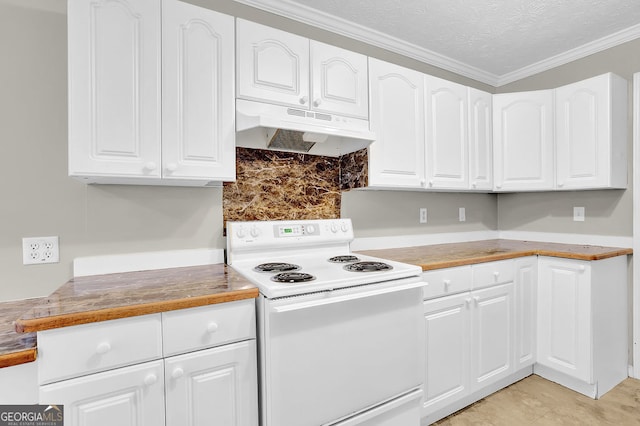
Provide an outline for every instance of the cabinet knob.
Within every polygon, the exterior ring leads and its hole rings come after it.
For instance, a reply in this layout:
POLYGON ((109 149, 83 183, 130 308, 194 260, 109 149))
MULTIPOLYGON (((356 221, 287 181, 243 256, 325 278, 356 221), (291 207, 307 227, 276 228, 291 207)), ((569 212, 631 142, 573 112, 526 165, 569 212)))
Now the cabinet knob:
POLYGON ((314 106, 317 107, 322 103, 322 101, 319 97, 318 99, 315 99, 313 103, 314 106))
POLYGON ((420 184, 423 188, 426 184, 426 180, 422 179, 421 181, 420 179, 420 184))
POLYGON ((184 370, 181 368, 179 367, 174 369, 171 375, 173 379, 178 379, 184 375, 184 370))
POLYGON ((502 185, 501 184, 497 184, 495 187, 497 188, 495 189, 501 189, 502 187, 502 185))
POLYGON ((307 104, 308 100, 308 96, 304 96, 300 98, 299 101, 300 104, 303 105, 307 104))
POLYGON ((101 355, 105 354, 111 350, 111 346, 109 342, 101 342, 96 348, 96 353, 101 355))
POLYGON ((560 182, 558 183, 558 187, 563 187, 564 185, 564 183, 560 182))
POLYGON ((428 183, 429 187, 433 187, 434 183, 433 180, 430 180, 428 183))
POLYGON ((465 301, 465 305, 468 309, 471 303, 471 298, 466 298, 465 301))
POLYGON ((476 297, 473 297, 474 304, 477 306, 479 303, 479 298, 480 300, 479 296, 474 296, 476 297))
POLYGON ((211 334, 216 332, 217 331, 219 327, 217 323, 216 322, 212 322, 207 325, 207 332, 211 334))
POLYGON ((148 161, 150 162, 145 163, 144 168, 147 171, 153 171, 157 168, 157 164, 154 162, 152 161, 148 161))
POLYGON ((587 268, 583 265, 580 265, 578 268, 578 269, 580 272, 584 272, 586 269, 587 268))
POLYGON ((178 167, 177 163, 172 162, 167 164, 166 169, 168 172, 172 173, 176 171, 178 167))
POLYGON ((497 281, 499 278, 500 273, 496 271, 493 273, 495 281, 497 281))
POLYGON ((445 289, 448 289, 449 285, 450 287, 451 281, 449 279, 445 279, 444 281, 443 279, 443 282, 445 289))
POLYGON ((148 374, 144 379, 144 383, 146 386, 150 386, 156 383, 158 379, 156 375, 157 374, 152 373, 150 374, 148 374))
POLYGON ((472 183, 472 188, 476 188, 477 187, 477 183, 475 182, 472 183))

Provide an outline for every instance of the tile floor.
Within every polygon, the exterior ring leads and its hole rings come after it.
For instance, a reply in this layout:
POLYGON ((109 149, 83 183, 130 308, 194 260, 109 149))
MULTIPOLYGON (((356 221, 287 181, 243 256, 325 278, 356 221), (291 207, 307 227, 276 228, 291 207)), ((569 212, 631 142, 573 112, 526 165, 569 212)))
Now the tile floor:
POLYGON ((597 401, 535 375, 532 375, 434 424, 438 426, 459 426, 472 425, 495 426, 560 425, 599 426, 618 425, 622 426, 633 425, 640 425, 640 380, 628 378, 597 401))

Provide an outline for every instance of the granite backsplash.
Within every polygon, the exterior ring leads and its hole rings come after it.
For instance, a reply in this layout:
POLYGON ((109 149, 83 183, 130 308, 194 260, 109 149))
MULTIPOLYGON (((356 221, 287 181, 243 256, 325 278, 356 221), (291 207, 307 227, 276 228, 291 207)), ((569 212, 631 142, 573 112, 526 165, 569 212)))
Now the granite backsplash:
POLYGON ((368 155, 365 149, 336 158, 296 153, 242 148, 236 148, 236 181, 225 183, 223 189, 223 211, 224 221, 276 220, 326 219, 340 218, 341 191, 368 186, 368 155))

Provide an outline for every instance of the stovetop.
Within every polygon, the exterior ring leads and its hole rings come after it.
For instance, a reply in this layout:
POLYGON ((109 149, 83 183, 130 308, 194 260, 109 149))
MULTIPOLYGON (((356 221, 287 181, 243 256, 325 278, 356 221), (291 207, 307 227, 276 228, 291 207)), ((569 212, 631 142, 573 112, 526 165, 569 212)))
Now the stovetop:
POLYGON ((354 239, 350 220, 345 219, 337 220, 240 222, 227 222, 227 263, 256 285, 264 296, 270 298, 289 296, 383 282, 421 275, 421 268, 417 266, 358 254, 350 252, 349 243, 354 239))

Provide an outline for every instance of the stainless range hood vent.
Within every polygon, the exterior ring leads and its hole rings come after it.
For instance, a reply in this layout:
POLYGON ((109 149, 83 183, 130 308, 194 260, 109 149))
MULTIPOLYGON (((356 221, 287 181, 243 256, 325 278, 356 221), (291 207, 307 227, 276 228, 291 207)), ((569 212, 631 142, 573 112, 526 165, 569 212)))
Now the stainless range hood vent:
POLYGON ((369 130, 369 122, 365 120, 322 113, 246 100, 238 99, 236 103, 236 144, 241 147, 296 152, 336 157, 365 148, 375 139, 375 134, 369 130))

